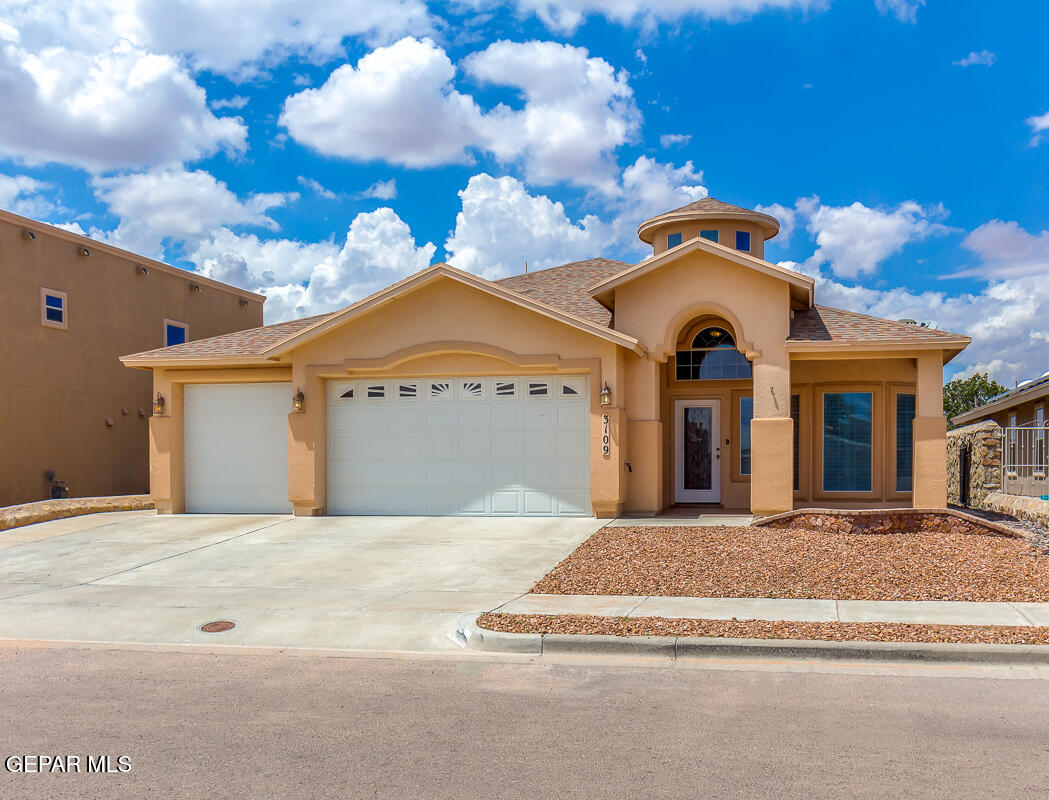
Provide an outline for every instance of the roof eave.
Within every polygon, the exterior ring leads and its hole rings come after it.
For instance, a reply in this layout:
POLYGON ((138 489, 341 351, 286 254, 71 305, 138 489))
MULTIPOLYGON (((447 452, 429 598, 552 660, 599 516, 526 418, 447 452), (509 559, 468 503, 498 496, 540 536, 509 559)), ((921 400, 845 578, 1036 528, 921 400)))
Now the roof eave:
POLYGON ((1007 409, 1024 402, 1042 397, 1049 397, 1049 382, 1031 387, 1017 390, 969 411, 952 418, 952 423, 956 424, 974 421, 981 417, 1007 409))
POLYGON ((233 356, 225 357, 219 356, 206 358, 196 357, 179 358, 175 357, 143 357, 136 355, 131 355, 118 358, 126 367, 144 369, 198 367, 255 366, 280 366, 281 362, 268 358, 233 356))

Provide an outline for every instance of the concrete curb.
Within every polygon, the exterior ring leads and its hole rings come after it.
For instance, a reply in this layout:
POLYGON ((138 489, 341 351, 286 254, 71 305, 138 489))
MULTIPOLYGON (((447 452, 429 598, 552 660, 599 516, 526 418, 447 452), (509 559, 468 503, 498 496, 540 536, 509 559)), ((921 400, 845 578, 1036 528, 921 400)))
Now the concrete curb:
POLYGON ((670 660, 686 658, 743 658, 789 660, 830 660, 834 661, 986 664, 1005 665, 1049 665, 1049 645, 1005 645, 893 642, 841 642, 810 640, 776 640, 691 637, 628 636, 514 633, 493 631, 479 627, 474 621, 468 628, 467 645, 473 649, 516 653, 598 655, 633 657, 646 656, 670 660))

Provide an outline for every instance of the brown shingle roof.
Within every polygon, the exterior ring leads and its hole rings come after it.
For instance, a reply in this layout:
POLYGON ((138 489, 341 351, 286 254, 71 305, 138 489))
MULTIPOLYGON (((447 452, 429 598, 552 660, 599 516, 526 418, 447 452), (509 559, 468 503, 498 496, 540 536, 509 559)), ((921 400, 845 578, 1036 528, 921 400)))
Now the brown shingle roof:
POLYGON ((211 358, 227 356, 248 357, 259 355, 270 347, 288 337, 330 316, 330 313, 240 331, 232 333, 138 353, 124 358, 130 359, 145 358, 156 359, 211 358))
POLYGON ((908 323, 879 318, 850 311, 818 305, 806 311, 796 311, 791 322, 788 342, 895 343, 903 341, 928 342, 941 342, 957 341, 961 335, 908 323))
MULTIPOLYGON (((807 311, 795 312, 787 342, 799 343, 844 343, 849 344, 878 343, 895 344, 911 342, 957 344, 960 335, 829 307, 817 305, 807 311)), ((628 263, 604 258, 593 258, 556 267, 502 279, 497 282, 506 288, 603 326, 609 326, 611 313, 589 295, 589 289, 596 284, 631 267, 628 263)), ((323 314, 144 352, 125 357, 129 360, 142 359, 198 359, 232 357, 250 358, 259 355, 277 343, 332 315, 323 314)))
POLYGON ((740 213, 754 213, 752 210, 726 203, 710 196, 658 215, 688 212, 717 212, 740 213))
POLYGON ((629 263, 603 258, 593 258, 530 273, 504 278, 496 282, 511 290, 525 295, 606 327, 611 322, 611 314, 606 308, 590 296, 589 289, 598 283, 631 267, 629 263))

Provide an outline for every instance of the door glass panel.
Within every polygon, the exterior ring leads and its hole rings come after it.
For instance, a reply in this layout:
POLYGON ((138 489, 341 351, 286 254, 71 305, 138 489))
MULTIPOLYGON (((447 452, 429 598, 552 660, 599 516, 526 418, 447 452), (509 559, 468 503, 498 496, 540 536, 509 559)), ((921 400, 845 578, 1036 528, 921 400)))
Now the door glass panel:
POLYGON ((708 406, 684 407, 683 444, 683 489, 688 490, 710 490, 712 486, 712 408, 708 406))

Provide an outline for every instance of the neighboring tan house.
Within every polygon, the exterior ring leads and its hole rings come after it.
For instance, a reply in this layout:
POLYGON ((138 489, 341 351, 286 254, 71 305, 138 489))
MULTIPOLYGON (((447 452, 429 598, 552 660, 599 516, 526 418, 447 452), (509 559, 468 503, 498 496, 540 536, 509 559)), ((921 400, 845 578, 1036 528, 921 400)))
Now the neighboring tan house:
POLYGON ((74 497, 148 492, 148 419, 152 412, 150 376, 123 368, 118 356, 135 349, 146 349, 260 326, 265 298, 13 213, 0 211, 0 335, 4 351, 0 363, 0 506, 61 496, 63 487, 74 497))
POLYGON ((1037 378, 1019 382, 1015 389, 1003 393, 992 398, 985 404, 955 417, 951 421, 954 426, 963 426, 987 420, 992 420, 1002 427, 1032 426, 1038 428, 1044 428, 1049 420, 1049 370, 1037 378))
POLYGON ((709 198, 644 221, 638 235, 654 252, 638 265, 597 258, 492 282, 439 263, 336 313, 128 356, 124 364, 153 371, 154 390, 166 399, 163 413, 150 421, 152 493, 160 511, 374 514, 581 515, 655 514, 675 504, 698 503, 768 515, 802 505, 946 507, 945 421, 942 411, 942 366, 969 344, 968 337, 816 305, 812 279, 763 260, 763 242, 779 232, 776 219, 709 198))

